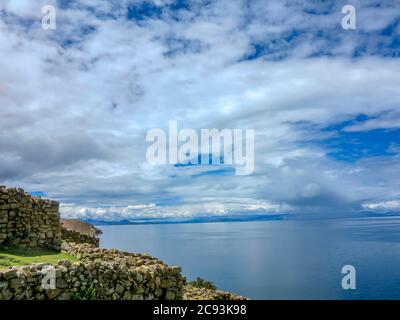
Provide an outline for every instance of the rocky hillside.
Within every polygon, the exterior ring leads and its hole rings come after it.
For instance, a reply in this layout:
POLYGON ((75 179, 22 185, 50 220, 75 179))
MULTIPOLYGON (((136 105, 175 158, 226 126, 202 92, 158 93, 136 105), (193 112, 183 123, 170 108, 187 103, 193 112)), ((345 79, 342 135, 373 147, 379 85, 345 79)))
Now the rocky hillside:
POLYGON ((84 234, 92 236, 96 236, 101 235, 102 231, 94 227, 93 225, 86 222, 75 219, 60 219, 61 224, 65 229, 79 232, 82 234, 84 234))

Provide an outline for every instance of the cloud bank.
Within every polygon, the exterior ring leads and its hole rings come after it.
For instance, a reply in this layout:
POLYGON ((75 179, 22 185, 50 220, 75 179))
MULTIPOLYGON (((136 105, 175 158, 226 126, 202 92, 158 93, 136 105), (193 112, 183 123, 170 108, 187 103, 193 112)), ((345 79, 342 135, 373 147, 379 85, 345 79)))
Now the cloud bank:
POLYGON ((2 184, 20 186, 31 192, 40 192, 63 203, 61 210, 63 216, 109 220, 160 217, 174 218, 236 214, 309 213, 356 213, 362 210, 397 211, 400 199, 399 177, 400 99, 400 17, 397 1, 351 1, 357 10, 357 30, 341 29, 341 7, 348 3, 337 1, 194 1, 112 1, 31 1, 5 0, 0 5, 0 177, 2 184), (236 176, 222 166, 151 166, 146 161, 146 132, 154 128, 167 129, 169 120, 177 121, 180 129, 225 128, 255 129, 255 172, 249 176, 236 176), (41 29, 41 6, 53 4, 57 11, 57 30, 41 29))

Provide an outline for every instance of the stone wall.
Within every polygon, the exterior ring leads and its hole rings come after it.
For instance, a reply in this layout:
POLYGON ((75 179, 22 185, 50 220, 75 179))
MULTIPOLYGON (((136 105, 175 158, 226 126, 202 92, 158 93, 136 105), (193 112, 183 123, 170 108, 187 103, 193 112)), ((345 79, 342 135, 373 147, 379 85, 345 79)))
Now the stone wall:
POLYGON ((236 294, 215 289, 203 288, 199 288, 192 285, 188 283, 184 288, 184 292, 183 299, 186 300, 247 300, 247 298, 236 294))
POLYGON ((58 211, 59 207, 58 203, 54 201, 46 200, 31 196, 20 189, 8 188, 1 186, 0 189, 0 245, 8 246, 27 247, 41 247, 55 249, 60 249, 61 242, 60 219, 58 211))
POLYGON ((68 242, 81 243, 87 243, 92 245, 96 247, 99 247, 99 239, 98 237, 86 234, 83 234, 77 231, 73 230, 68 230, 62 226, 61 230, 61 234, 62 240, 64 240, 68 242))
POLYGON ((72 263, 66 260, 60 261, 54 266, 47 264, 35 264, 5 269, 0 269, 0 300, 23 299, 35 300, 72 299, 126 300, 155 299, 167 300, 186 299, 243 299, 243 297, 220 291, 194 287, 186 284, 186 278, 182 276, 180 267, 170 266, 150 255, 124 252, 99 248, 99 241, 95 234, 85 234, 72 230, 67 230, 61 227, 58 209, 59 205, 56 201, 44 200, 28 195, 21 189, 0 187, 0 246, 27 247, 41 247, 62 250, 81 261, 72 263), (43 285, 43 279, 48 277, 48 267, 52 267, 55 274, 54 288, 48 288, 43 285), (61 242, 61 234, 66 241, 61 242))
POLYGON ((81 259, 79 262, 60 261, 55 267, 55 288, 46 289, 42 284, 45 274, 44 269, 47 265, 39 264, 0 270, 0 300, 23 299, 46 300, 59 299, 133 300, 150 300, 157 299, 164 300, 183 299, 183 290, 186 280, 181 274, 181 268, 167 265, 161 261, 148 255, 126 253, 115 250, 108 250, 96 248, 88 244, 79 244, 63 242, 63 249, 81 259))

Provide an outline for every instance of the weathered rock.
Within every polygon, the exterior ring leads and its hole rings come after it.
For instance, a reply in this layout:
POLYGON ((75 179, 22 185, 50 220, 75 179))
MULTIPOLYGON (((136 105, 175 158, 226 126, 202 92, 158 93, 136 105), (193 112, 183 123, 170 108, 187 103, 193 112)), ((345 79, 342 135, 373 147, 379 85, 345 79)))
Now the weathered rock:
POLYGON ((189 284, 184 287, 184 292, 183 299, 186 300, 247 300, 247 298, 228 292, 227 292, 205 288, 199 288, 189 284))
POLYGON ((0 300, 11 300, 13 298, 13 294, 11 290, 7 289, 3 290, 1 290, 0 293, 0 300))
POLYGON ((99 238, 95 235, 83 234, 77 231, 73 230, 69 230, 63 227, 61 227, 61 236, 64 241, 67 241, 77 243, 87 243, 93 245, 97 247, 99 246, 99 238))
POLYGON ((123 296, 122 300, 130 300, 132 299, 132 295, 131 292, 127 291, 126 291, 123 296))
POLYGON ((62 293, 61 289, 50 289, 52 290, 48 290, 46 294, 47 294, 48 299, 52 300, 53 299, 54 299, 62 293))
POLYGON ((8 287, 8 282, 6 281, 1 281, 0 284, 0 292, 2 292, 2 291, 7 289, 8 287))
POLYGON ((9 188, 0 189, 0 199, 2 199, 2 203, 0 206, 0 243, 10 246, 31 247, 45 247, 53 249, 60 249, 61 235, 61 229, 58 212, 59 204, 54 201, 40 199, 32 196, 26 193, 21 189, 9 188), (40 239, 43 241, 36 241, 40 239))
POLYGON ((172 291, 167 291, 165 297, 166 300, 174 300, 175 298, 175 293, 172 291))
POLYGON ((19 288, 23 286, 23 280, 20 278, 14 278, 9 281, 9 288, 11 289, 15 289, 19 288))
POLYGON ((7 280, 9 280, 17 277, 17 270, 15 269, 10 269, 3 272, 3 277, 7 280))
POLYGON ((64 292, 60 294, 57 298, 57 300, 70 300, 71 298, 71 293, 67 292, 64 292))
POLYGON ((57 278, 56 281, 56 287, 62 289, 66 288, 68 287, 68 283, 63 279, 61 278, 57 278))

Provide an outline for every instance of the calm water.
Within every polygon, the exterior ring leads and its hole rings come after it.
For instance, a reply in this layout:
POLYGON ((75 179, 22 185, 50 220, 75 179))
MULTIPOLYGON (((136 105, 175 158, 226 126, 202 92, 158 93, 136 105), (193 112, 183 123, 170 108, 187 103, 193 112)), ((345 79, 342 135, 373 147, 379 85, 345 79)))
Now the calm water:
POLYGON ((158 225, 102 226, 101 246, 108 248, 114 248, 136 252, 147 252, 170 264, 182 266, 183 272, 190 280, 199 276, 212 281, 221 289, 238 293, 254 299, 400 299, 400 218, 381 218, 350 219, 332 222, 275 221, 228 223, 215 223, 158 225), (341 267, 346 264, 354 265, 357 272, 357 290, 342 290, 341 285, 341 267))

